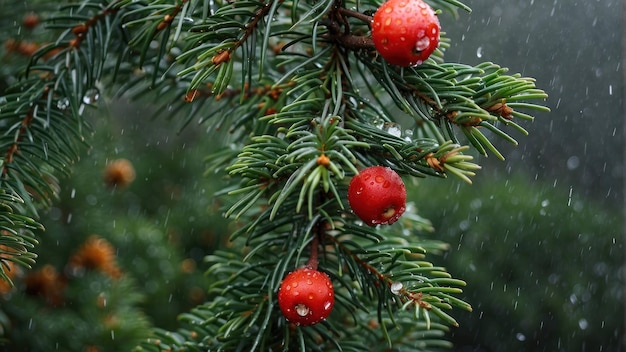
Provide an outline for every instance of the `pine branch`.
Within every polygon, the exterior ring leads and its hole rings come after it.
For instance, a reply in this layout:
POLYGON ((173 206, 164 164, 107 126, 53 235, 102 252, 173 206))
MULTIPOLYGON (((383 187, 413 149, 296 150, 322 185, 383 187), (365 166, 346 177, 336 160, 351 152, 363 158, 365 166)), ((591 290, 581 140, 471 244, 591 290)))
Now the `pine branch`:
MULTIPOLYGON (((533 80, 516 75, 506 76, 507 70, 490 63, 481 64, 473 68, 462 64, 447 64, 433 65, 425 64, 405 70, 394 70, 383 63, 371 63, 368 56, 360 56, 361 61, 373 72, 398 107, 414 118, 433 122, 442 127, 446 137, 458 144, 459 140, 454 130, 455 126, 466 136, 468 140, 481 154, 486 155, 488 150, 503 160, 503 157, 490 141, 477 127, 486 127, 497 136, 515 144, 515 140, 500 129, 496 123, 513 126, 525 134, 527 133, 512 120, 514 116, 529 119, 529 115, 514 110, 507 102, 512 101, 542 99, 547 97, 543 91, 536 89, 533 80)), ((541 111, 550 111, 541 105, 526 103, 517 107, 541 111)), ((392 116, 385 119, 392 121, 392 116)))
MULTIPOLYGON (((256 33, 265 18, 266 23, 272 23, 274 14, 282 1, 276 0, 265 4, 252 1, 234 2, 232 7, 228 6, 222 6, 213 14, 205 19, 202 25, 195 26, 190 30, 193 34, 189 36, 187 44, 190 49, 176 59, 179 63, 186 64, 195 59, 195 64, 178 72, 179 76, 184 77, 196 71, 188 89, 194 90, 201 86, 212 73, 217 72, 216 80, 212 85, 212 93, 221 94, 227 87, 233 73, 234 62, 230 59, 237 49, 244 47, 243 54, 245 58, 241 76, 248 78, 247 82, 251 82, 252 62, 256 61, 257 48, 248 45, 249 42, 256 39, 256 33), (241 23, 241 18, 248 18, 246 23, 241 23), (204 43, 220 43, 207 45, 204 43)), ((262 69, 265 65, 264 57, 269 45, 269 31, 266 31, 261 50, 261 60, 257 68, 262 69)), ((258 75, 262 78, 262 70, 258 75)))
MULTIPOLYGON (((199 349, 291 350, 303 346, 315 350, 344 350, 356 345, 363 349, 362 331, 371 331, 370 346, 401 346, 402 334, 392 327, 406 326, 406 331, 423 336, 421 343, 425 350, 443 345, 440 339, 447 328, 442 322, 455 323, 443 310, 455 305, 469 310, 469 305, 450 295, 461 291, 454 286, 465 285, 462 281, 450 278, 443 268, 436 267, 423 259, 424 249, 413 246, 397 237, 385 239, 372 230, 348 224, 324 227, 324 245, 319 257, 320 268, 332 275, 336 289, 337 308, 353 318, 347 322, 334 318, 324 323, 304 329, 292 329, 276 310, 275 294, 282 278, 287 272, 305 261, 309 249, 316 245, 318 219, 309 220, 301 217, 285 221, 259 222, 265 227, 248 236, 244 262, 240 260, 239 244, 241 239, 235 241, 231 250, 217 252, 207 258, 211 266, 208 275, 213 284, 210 290, 211 298, 207 303, 180 317, 184 326, 176 332, 157 331, 156 337, 141 345, 144 350, 152 350, 161 345, 177 350, 186 348, 199 349), (369 314, 366 309, 369 301, 389 303, 378 305, 378 313, 369 314), (366 247, 359 243, 363 240, 372 244, 366 247), (206 336, 210 339, 198 340, 198 336, 206 336)), ((334 224, 342 223, 340 218, 334 218, 334 224)))
MULTIPOLYGON (((110 17, 115 17, 116 11, 97 2, 86 2, 79 5, 70 5, 61 9, 71 14, 50 18, 48 25, 51 30, 64 30, 55 44, 44 46, 34 53, 22 79, 6 91, 0 99, 0 118, 8 128, 0 138, 0 150, 4 150, 0 186, 11 198, 5 198, 5 208, 12 210, 7 217, 12 224, 6 234, 13 243, 24 243, 24 239, 33 237, 32 229, 41 229, 34 219, 38 218, 38 208, 48 207, 56 196, 58 186, 55 174, 68 175, 71 166, 78 158, 85 139, 84 132, 88 126, 83 117, 85 108, 94 103, 100 97, 97 84, 103 72, 109 47, 109 37, 100 37, 104 32, 108 36, 115 34, 115 21, 109 21, 110 17), (12 212, 18 212, 21 220, 12 212)), ((0 260, 0 276, 7 278, 5 270, 7 261, 30 263, 35 256, 28 251, 36 241, 30 239, 28 247, 13 245, 0 260), (22 260, 17 257, 22 256, 27 259, 22 260)))
POLYGON ((25 210, 15 207, 23 202, 20 198, 3 192, 0 197, 0 279, 12 285, 13 283, 11 279, 15 274, 17 269, 14 264, 29 268, 33 265, 37 256, 33 253, 33 249, 38 243, 34 234, 35 231, 43 230, 42 226, 30 217, 21 215, 25 210))

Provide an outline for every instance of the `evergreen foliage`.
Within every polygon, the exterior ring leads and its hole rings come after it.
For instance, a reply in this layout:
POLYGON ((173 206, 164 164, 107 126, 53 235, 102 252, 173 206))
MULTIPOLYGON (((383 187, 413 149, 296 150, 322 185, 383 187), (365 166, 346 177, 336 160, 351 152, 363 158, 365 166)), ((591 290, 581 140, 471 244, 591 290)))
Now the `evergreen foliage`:
MULTIPOLYGON (((548 110, 532 101, 547 98, 532 80, 489 62, 474 66, 443 61, 447 38, 432 58, 417 67, 396 68, 377 56, 368 34, 371 15, 381 2, 272 0, 267 2, 190 0, 118 1, 87 0, 54 6, 42 13, 44 42, 27 55, 30 61, 0 97, 2 168, 0 182, 3 205, 0 276, 9 281, 11 263, 32 265, 40 210, 50 206, 58 193, 57 176, 69 174, 93 131, 84 112, 96 106, 102 94, 148 100, 182 128, 197 120, 226 147, 208 157, 209 172, 223 175, 228 186, 216 195, 229 204, 222 210, 236 225, 227 246, 207 256, 208 300, 180 317, 182 327, 175 331, 156 330, 154 337, 137 348, 148 350, 361 350, 369 349, 430 350, 449 345, 443 334, 458 322, 451 316, 451 308, 471 310, 470 305, 457 297, 466 283, 430 262, 430 256, 447 248, 443 243, 426 240, 429 224, 410 209, 400 222, 388 228, 369 228, 355 219, 345 203, 347 182, 361 168, 372 165, 387 165, 406 178, 453 175, 469 182, 480 166, 472 162, 471 150, 503 158, 491 141, 495 137, 517 144, 509 132, 528 133, 517 121, 533 120, 527 112, 548 110), (337 304, 329 320, 308 328, 295 327, 281 317, 274 297, 284 275, 312 260, 334 280, 337 304)), ((431 0, 431 5, 445 16, 470 9, 456 0, 431 0)), ((21 52, 19 42, 13 38, 7 50, 21 52)))

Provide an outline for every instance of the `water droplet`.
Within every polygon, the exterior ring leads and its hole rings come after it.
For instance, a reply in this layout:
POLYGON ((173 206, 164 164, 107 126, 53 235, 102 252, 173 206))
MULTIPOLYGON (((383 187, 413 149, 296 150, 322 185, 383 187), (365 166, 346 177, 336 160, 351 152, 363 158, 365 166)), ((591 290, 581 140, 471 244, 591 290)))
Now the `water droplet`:
POLYGON ((403 284, 400 282, 395 282, 391 284, 390 289, 392 293, 396 295, 399 294, 400 290, 403 288, 403 284))
POLYGON ((574 170, 578 168, 580 164, 580 159, 576 156, 571 156, 567 161, 567 166, 568 170, 574 170))
POLYGON ((61 99, 57 102, 57 108, 61 110, 66 110, 69 106, 70 104, 69 99, 65 98, 61 99))
POLYGON ((83 103, 87 104, 89 105, 94 104, 98 101, 100 97, 100 93, 98 89, 94 88, 90 88, 92 89, 88 89, 83 97, 83 103))
POLYGON ((477 210, 481 208, 482 204, 482 202, 480 198, 476 198, 470 202, 470 208, 473 210, 477 210))
POLYGON ((310 313, 310 309, 305 305, 303 304, 299 304, 295 306, 296 311, 298 315, 303 317, 309 314, 310 313))
POLYGON ((98 202, 98 200, 96 196, 90 194, 85 197, 85 199, 88 204, 93 206, 97 204, 98 202))
POLYGON ((517 340, 520 341, 525 341, 526 339, 525 335, 521 333, 517 333, 516 336, 517 340))
POLYGON ((586 330, 588 326, 588 321, 585 319, 583 318, 578 321, 579 328, 582 330, 586 330))
MULTIPOLYGON (((401 137, 402 133, 402 131, 399 125, 394 123, 385 123, 383 127, 383 131, 384 130, 388 133, 396 137, 401 137)), ((404 40, 404 37, 401 37, 401 40, 404 40)))
POLYGON ((325 310, 329 310, 332 306, 332 303, 329 301, 328 301, 324 303, 324 308, 325 310))
POLYGON ((482 58, 483 52, 482 54, 483 49, 481 45, 480 47, 477 48, 476 55, 478 58, 482 58))

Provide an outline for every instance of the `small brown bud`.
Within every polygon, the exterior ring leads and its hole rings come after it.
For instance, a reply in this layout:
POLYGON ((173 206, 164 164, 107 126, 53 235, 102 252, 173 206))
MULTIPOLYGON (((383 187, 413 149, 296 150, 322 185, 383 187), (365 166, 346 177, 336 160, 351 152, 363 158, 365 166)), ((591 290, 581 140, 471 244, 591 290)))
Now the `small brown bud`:
POLYGON ((104 180, 108 187, 113 187, 122 188, 127 186, 134 181, 136 176, 134 167, 130 161, 126 159, 118 159, 110 162, 106 167, 104 173, 104 180))
POLYGON ((185 102, 189 102, 187 103, 193 102, 198 95, 198 93, 199 93, 197 89, 194 89, 187 92, 184 98, 185 102))
POLYGON ((320 165, 326 166, 330 165, 330 158, 324 154, 321 154, 317 159, 317 164, 320 165))
POLYGON ((80 37, 80 36, 84 36, 84 34, 88 31, 88 27, 84 23, 74 26, 72 29, 73 34, 80 37))
POLYGON ((212 59, 212 63, 215 65, 219 65, 219 64, 230 61, 231 56, 230 55, 230 51, 226 50, 225 50, 218 52, 212 59))
POLYGON ((27 29, 31 30, 37 27, 40 22, 40 20, 39 16, 35 13, 31 12, 31 13, 26 14, 23 19, 23 24, 27 29))
POLYGON ((157 25, 157 30, 160 31, 166 28, 169 24, 168 22, 162 21, 157 25))

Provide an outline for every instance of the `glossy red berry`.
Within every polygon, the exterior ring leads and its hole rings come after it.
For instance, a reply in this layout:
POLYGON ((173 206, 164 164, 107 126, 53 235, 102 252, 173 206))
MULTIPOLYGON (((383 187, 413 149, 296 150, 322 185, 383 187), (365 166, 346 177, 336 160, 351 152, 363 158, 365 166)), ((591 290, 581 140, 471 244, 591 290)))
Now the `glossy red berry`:
POLYGON ((372 37, 376 49, 381 56, 390 63, 400 66, 413 66, 418 65, 425 61, 439 45, 440 39, 440 23, 434 11, 428 4, 421 0, 388 0, 379 7, 373 17, 372 26, 372 37))
POLYGON ((303 267, 292 272, 285 277, 282 282, 278 292, 278 303, 281 310, 286 319, 292 323, 302 326, 307 326, 316 324, 327 318, 330 314, 334 305, 334 291, 332 283, 328 275, 317 270, 307 267, 303 267))
POLYGON ((349 185, 348 192, 348 201, 354 213, 369 226, 375 226, 379 224, 391 224, 398 220, 404 212, 406 208, 406 188, 400 176, 390 168, 381 166, 372 166, 363 170, 353 177, 349 185))

